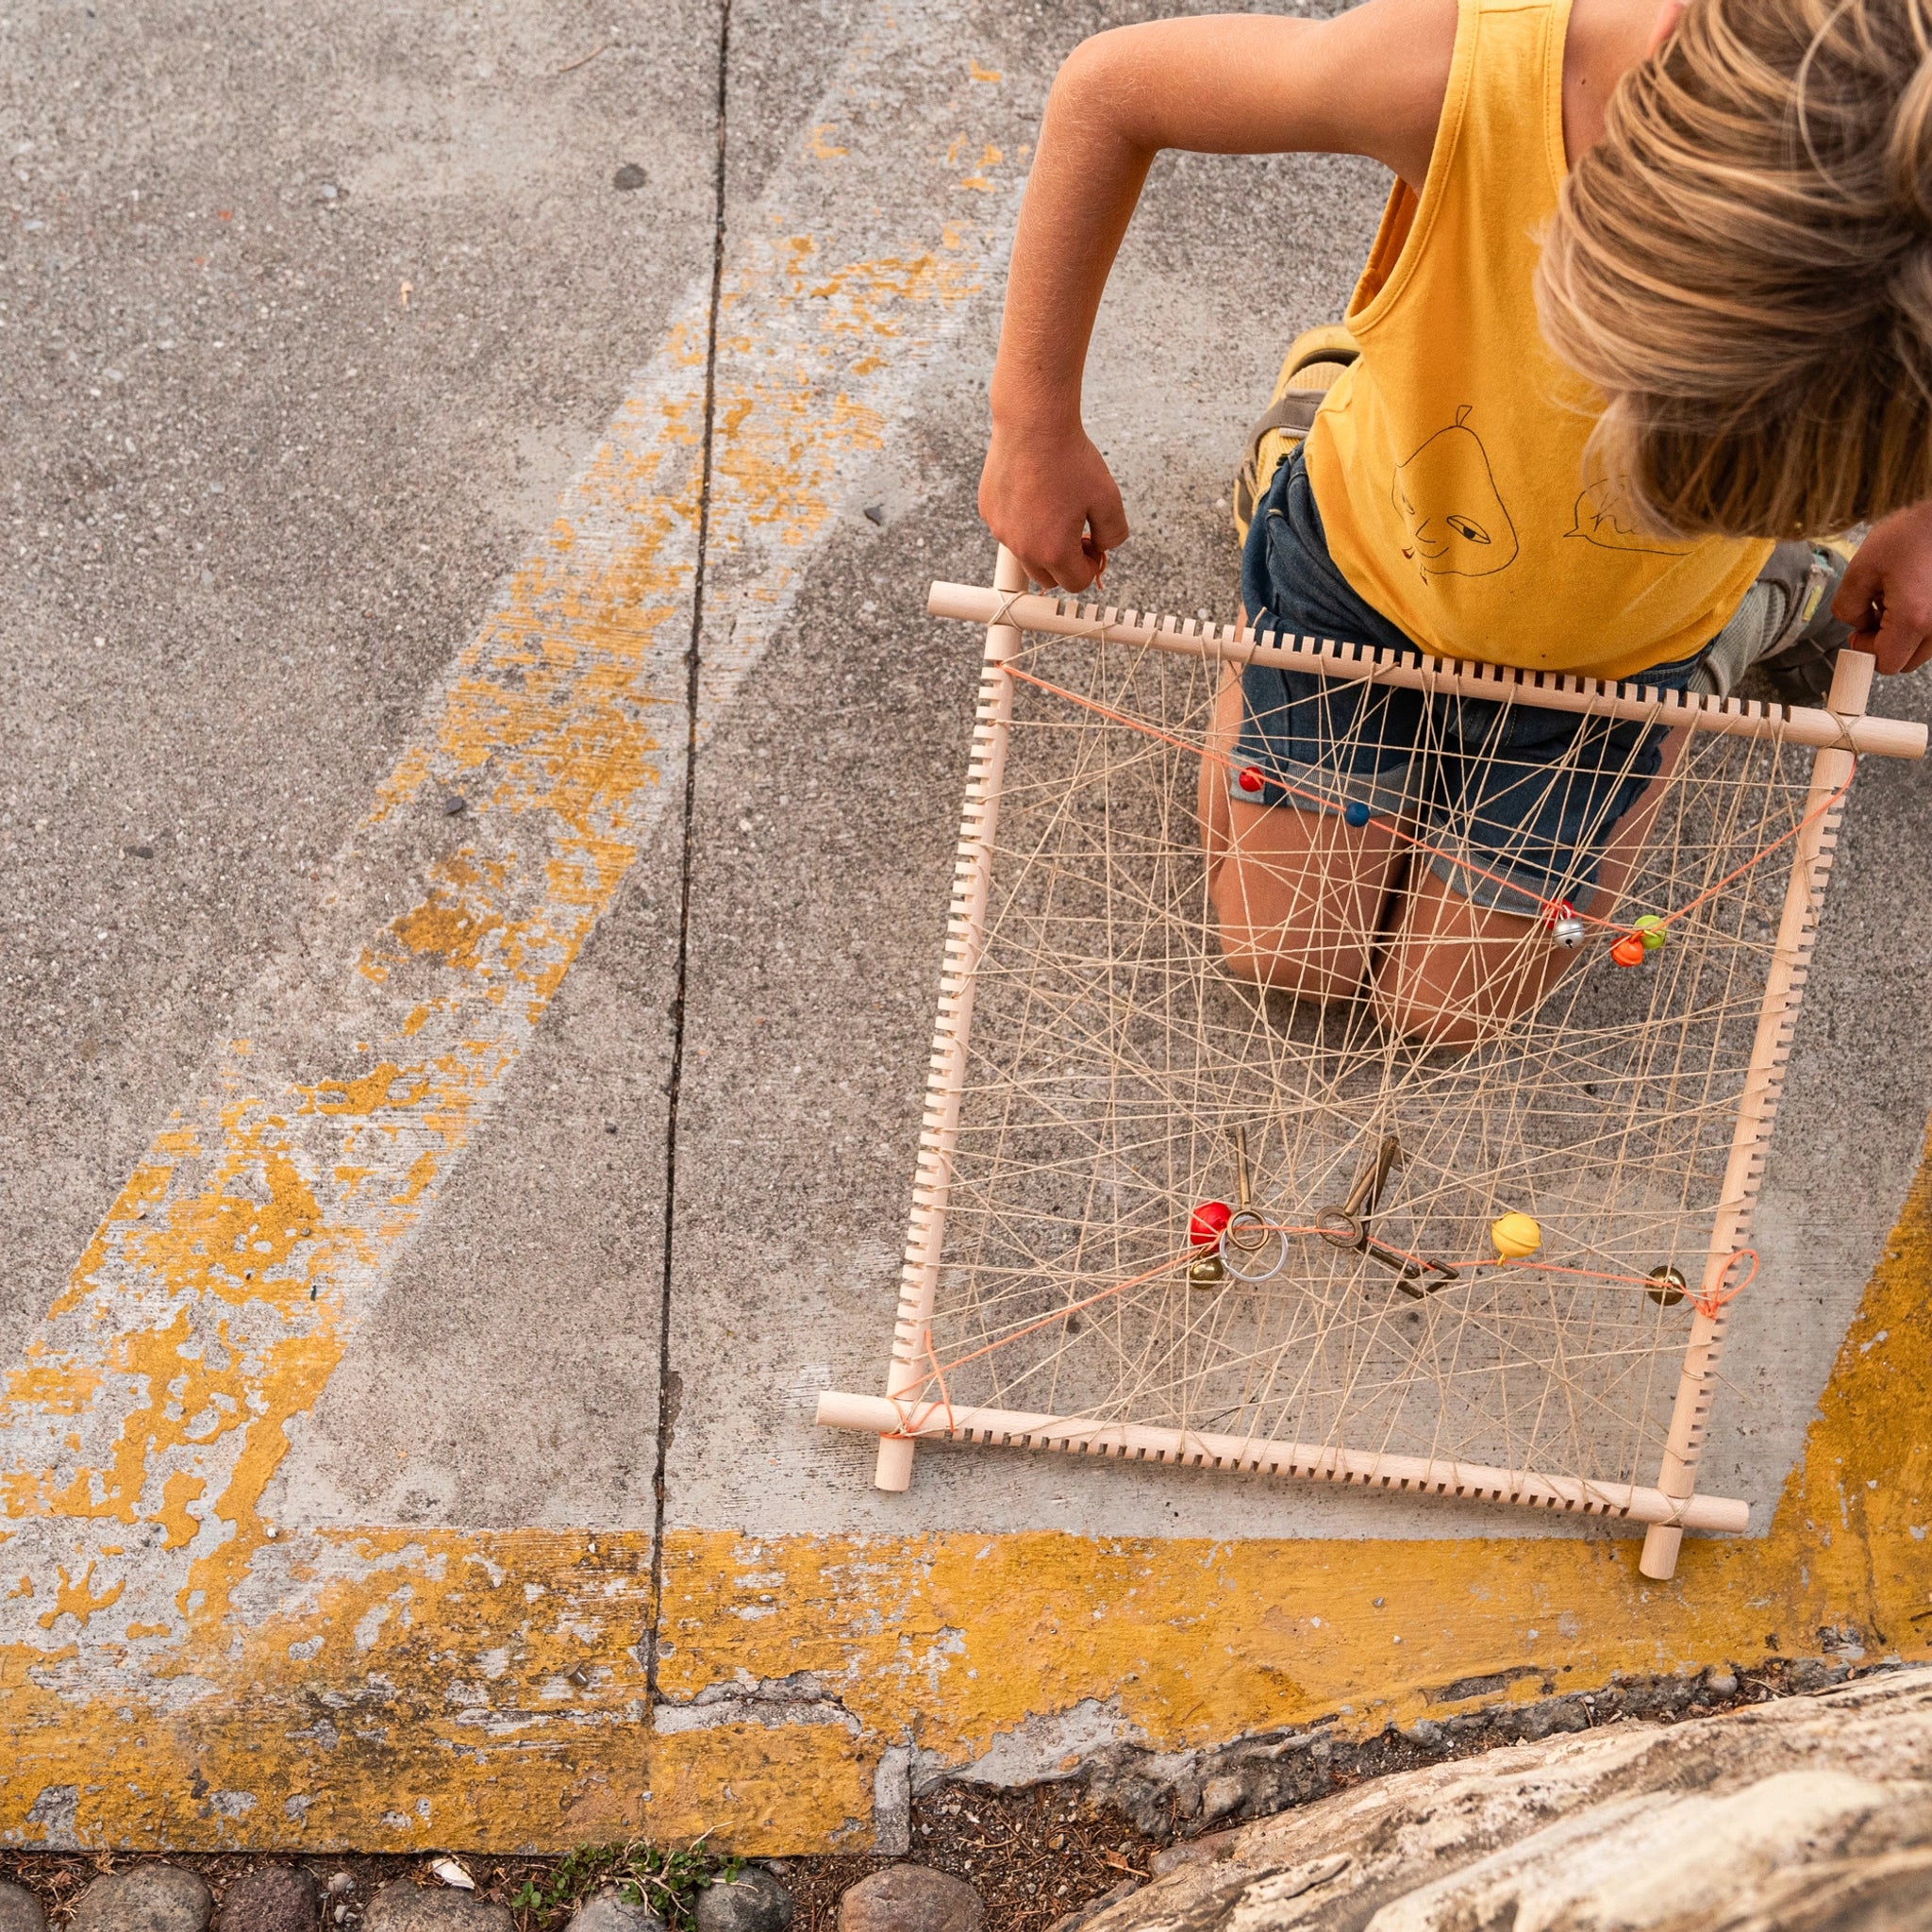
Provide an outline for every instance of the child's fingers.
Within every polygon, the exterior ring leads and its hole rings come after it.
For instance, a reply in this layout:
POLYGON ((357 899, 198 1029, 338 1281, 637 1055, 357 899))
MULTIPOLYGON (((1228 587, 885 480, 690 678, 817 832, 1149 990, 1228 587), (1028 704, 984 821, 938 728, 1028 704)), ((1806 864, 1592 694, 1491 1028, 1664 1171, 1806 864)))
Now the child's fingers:
POLYGON ((1929 628, 1925 618, 1896 608, 1883 608, 1877 626, 1857 631, 1850 641, 1857 648, 1869 650, 1875 658, 1879 671, 1892 675, 1915 667, 1924 658, 1929 628))
POLYGON ((1832 613, 1839 621, 1863 630, 1874 615, 1883 580, 1882 562, 1862 546, 1847 567, 1832 603, 1832 613))
POLYGON ((1092 540, 1104 553, 1118 548, 1128 540, 1129 526, 1123 503, 1116 490, 1107 498, 1090 508, 1088 521, 1092 540))

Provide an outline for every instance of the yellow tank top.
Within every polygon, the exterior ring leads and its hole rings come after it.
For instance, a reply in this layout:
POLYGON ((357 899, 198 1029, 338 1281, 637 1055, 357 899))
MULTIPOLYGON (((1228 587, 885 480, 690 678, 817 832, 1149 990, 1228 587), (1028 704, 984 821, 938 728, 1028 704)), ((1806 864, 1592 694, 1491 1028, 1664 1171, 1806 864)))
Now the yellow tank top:
POLYGON ((1422 196, 1398 180, 1346 316, 1361 356, 1332 388, 1307 441, 1307 467, 1334 561, 1356 591, 1425 648, 1442 654, 1524 668, 1622 677, 1694 653, 1722 627, 1766 562, 1769 542, 1724 539, 1670 541, 1637 527, 1612 482, 1583 473, 1592 400, 1542 344, 1532 297, 1540 233, 1554 215, 1565 163, 1560 80, 1570 0, 1462 0, 1445 101, 1422 196))

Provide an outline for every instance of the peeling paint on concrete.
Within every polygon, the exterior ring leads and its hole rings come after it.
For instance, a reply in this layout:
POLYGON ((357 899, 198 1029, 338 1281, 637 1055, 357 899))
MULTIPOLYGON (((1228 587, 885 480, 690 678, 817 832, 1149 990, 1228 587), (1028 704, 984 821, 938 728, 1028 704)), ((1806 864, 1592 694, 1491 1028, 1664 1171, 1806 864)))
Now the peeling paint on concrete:
MULTIPOLYGON (((1807 1450, 1764 1539, 1690 1547, 1673 1585, 1645 1585, 1619 1540, 1212 1541, 1057 1534, 750 1537, 678 1528, 665 1541, 660 1696, 653 1709, 641 1659, 651 1548, 637 1531, 317 1527, 290 1438, 378 1298, 663 809, 668 746, 680 746, 703 388, 703 302, 695 291, 541 541, 437 691, 301 938, 154 1141, 6 1380, 0 1489, 0 1838, 23 1843, 232 1846, 283 1841, 292 1821, 308 1847, 556 1846, 642 1830, 773 1851, 892 1842, 914 1780, 1066 1775, 1072 1756, 1124 1743, 1175 1760, 1232 1737, 1327 1721, 1352 1734, 1480 1697, 1532 1701, 1544 1685, 1813 1648, 1924 1656, 1932 1629, 1927 1184, 1924 1174, 1841 1354, 1807 1450), (452 786, 473 802, 459 820, 430 809, 452 786)), ((813 118, 801 158, 733 243, 721 313, 714 626, 700 706, 715 719, 782 620, 813 554, 994 270, 1023 155, 989 133, 991 68, 916 86, 935 8, 882 10, 813 118), (824 185, 864 157, 841 132, 862 108, 882 163, 875 197, 824 185), (935 174, 932 192, 895 192, 908 153, 935 174), (937 206, 945 218, 913 233, 904 210, 937 206)))
POLYGON ((1068 1707, 1029 1715, 1009 1730, 998 1734, 987 1749, 955 1774, 967 1781, 1008 1787, 1021 1786, 1070 1776, 1094 1757, 1123 1743, 1144 1744, 1146 1733, 1124 1714, 1115 1698, 1086 1698, 1068 1707))

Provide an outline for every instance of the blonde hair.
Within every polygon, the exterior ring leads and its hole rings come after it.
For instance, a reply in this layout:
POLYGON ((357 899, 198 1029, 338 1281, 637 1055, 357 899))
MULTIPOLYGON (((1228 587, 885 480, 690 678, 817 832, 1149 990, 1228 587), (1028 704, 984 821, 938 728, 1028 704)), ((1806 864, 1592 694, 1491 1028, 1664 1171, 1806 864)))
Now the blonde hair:
POLYGON ((1536 294, 1544 338, 1607 401, 1591 443, 1592 468, 1621 480, 1639 516, 1661 531, 1780 538, 1834 532, 1932 495, 1932 0, 1693 0, 1670 42, 1625 75, 1607 106, 1604 134, 1568 175, 1539 270, 1536 294))

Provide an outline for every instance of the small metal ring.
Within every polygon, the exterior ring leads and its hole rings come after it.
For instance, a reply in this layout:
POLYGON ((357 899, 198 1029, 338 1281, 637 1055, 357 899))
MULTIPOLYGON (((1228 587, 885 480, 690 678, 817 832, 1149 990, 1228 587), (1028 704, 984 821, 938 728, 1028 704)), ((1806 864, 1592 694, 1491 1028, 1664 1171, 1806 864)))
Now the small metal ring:
POLYGON ((1321 1239, 1337 1248, 1345 1250, 1359 1248, 1364 1239, 1362 1222, 1341 1207, 1330 1207, 1318 1209, 1315 1218, 1321 1239))
POLYGON ((1247 1248, 1228 1240, 1241 1215, 1236 1215, 1223 1234, 1221 1243, 1222 1259, 1228 1273, 1244 1283, 1255 1284, 1273 1279, 1286 1266, 1290 1254, 1289 1237, 1280 1231, 1268 1229, 1258 1216, 1248 1211, 1245 1218, 1261 1229, 1261 1243, 1256 1248, 1247 1248), (1274 1259, 1267 1267, 1251 1272, 1238 1265, 1233 1254, 1253 1255, 1264 1247, 1270 1233, 1278 1245, 1274 1259))
POLYGON ((1266 1243, 1267 1228, 1262 1217, 1250 1208, 1241 1208, 1232 1214, 1223 1234, 1223 1241, 1249 1254, 1259 1252, 1266 1243))

